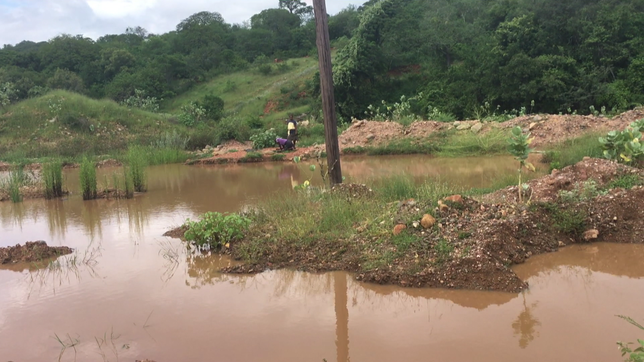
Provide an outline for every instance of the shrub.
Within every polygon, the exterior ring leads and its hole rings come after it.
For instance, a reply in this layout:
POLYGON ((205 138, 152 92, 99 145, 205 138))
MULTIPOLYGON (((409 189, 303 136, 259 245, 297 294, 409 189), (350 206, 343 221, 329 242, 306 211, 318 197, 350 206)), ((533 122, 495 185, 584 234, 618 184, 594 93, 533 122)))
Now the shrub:
POLYGON ((602 146, 604 157, 608 159, 629 164, 635 163, 644 158, 644 146, 641 141, 642 139, 642 131, 644 131, 644 118, 631 123, 628 128, 623 131, 611 131, 604 137, 598 138, 602 146))
POLYGON ((258 71, 263 75, 266 76, 270 75, 273 71, 273 66, 269 64, 263 64, 258 67, 258 71))
POLYGON ((200 221, 194 222, 188 219, 185 224, 187 228, 185 235, 186 240, 192 242, 201 247, 206 246, 213 248, 220 248, 231 242, 242 238, 250 225, 250 219, 236 214, 224 214, 217 212, 208 212, 202 216, 200 221))
POLYGON ((253 145, 253 149, 262 149, 271 147, 275 145, 275 141, 277 137, 275 130, 271 128, 271 129, 256 134, 250 137, 250 141, 252 141, 253 145))
POLYGON ((121 105, 131 108, 137 108, 145 110, 151 112, 159 112, 159 101, 156 97, 152 97, 146 96, 146 92, 143 90, 135 89, 135 95, 131 96, 123 101, 122 100, 121 105))
POLYGON ((42 176, 45 187, 45 198, 50 199, 63 196, 62 185, 62 166, 61 162, 55 161, 57 162, 44 163, 42 170, 42 176))
POLYGON ((80 168, 80 182, 83 198, 83 200, 91 200, 97 198, 97 185, 96 172, 95 167, 93 162, 86 157, 82 161, 80 168))

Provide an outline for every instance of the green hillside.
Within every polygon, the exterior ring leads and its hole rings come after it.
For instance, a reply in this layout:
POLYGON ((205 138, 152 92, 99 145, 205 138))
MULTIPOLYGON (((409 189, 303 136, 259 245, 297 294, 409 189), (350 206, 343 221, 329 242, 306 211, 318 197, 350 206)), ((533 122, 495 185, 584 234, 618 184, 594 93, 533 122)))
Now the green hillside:
POLYGON ((10 160, 14 159, 59 156, 71 158, 87 153, 97 155, 113 153, 127 148, 128 143, 148 144, 170 130, 175 129, 186 132, 185 128, 170 122, 169 116, 121 106, 110 100, 95 100, 79 94, 58 90, 37 98, 28 99, 11 106, 0 116, 0 159, 10 160))
POLYGON ((206 83, 200 84, 189 91, 170 100, 165 104, 165 108, 172 113, 179 113, 181 106, 200 99, 207 94, 213 94, 223 99, 226 113, 235 114, 244 119, 250 117, 262 117, 268 122, 286 117, 288 112, 301 113, 308 110, 307 82, 311 80, 318 67, 317 58, 309 57, 289 60, 278 64, 266 64, 271 70, 269 75, 262 74, 258 68, 254 68, 220 76, 206 83))

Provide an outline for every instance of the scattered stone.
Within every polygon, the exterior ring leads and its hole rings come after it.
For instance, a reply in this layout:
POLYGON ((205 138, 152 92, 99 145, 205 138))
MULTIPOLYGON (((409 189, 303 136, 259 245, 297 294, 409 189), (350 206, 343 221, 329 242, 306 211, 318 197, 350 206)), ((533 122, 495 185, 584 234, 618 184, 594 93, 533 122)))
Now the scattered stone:
POLYGON ((456 128, 458 131, 467 130, 471 128, 471 125, 469 124, 462 124, 456 127, 458 128, 456 128))
POLYGON ((597 239, 599 235, 599 231, 595 229, 591 229, 584 232, 583 235, 584 240, 588 241, 593 239, 597 239))
POLYGON ((535 122, 531 123, 530 122, 529 129, 529 130, 533 130, 533 128, 538 124, 535 122))
POLYGON ((402 233, 402 231, 406 229, 406 225, 402 224, 399 224, 395 226, 393 232, 394 235, 398 235, 402 233))
POLYGON ((369 134, 366 138, 368 142, 369 142, 375 139, 376 136, 373 134, 369 134))
POLYGON ((441 212, 445 212, 449 210, 449 206, 445 204, 440 200, 438 202, 439 209, 441 212))
POLYGON ((425 214, 422 219, 421 221, 421 225, 426 229, 430 228, 434 226, 436 222, 435 218, 431 215, 429 214, 425 214))
POLYGON ((420 224, 418 221, 414 221, 412 225, 413 225, 414 228, 418 228, 420 224))
POLYGON ((476 123, 471 127, 471 131, 476 134, 480 132, 482 130, 483 126, 483 124, 481 123, 476 123))
POLYGON ((559 247, 563 247, 567 245, 562 241, 559 241, 558 244, 559 247))
POLYGON ((463 199, 461 195, 454 195, 447 197, 443 200, 455 203, 463 203, 463 199))

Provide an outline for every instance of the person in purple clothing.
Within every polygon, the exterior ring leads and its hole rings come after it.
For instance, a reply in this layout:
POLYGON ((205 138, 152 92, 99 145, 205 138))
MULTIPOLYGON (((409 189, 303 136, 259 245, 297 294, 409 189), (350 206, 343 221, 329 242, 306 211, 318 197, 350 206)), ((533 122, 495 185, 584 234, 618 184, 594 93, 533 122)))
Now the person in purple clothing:
POLYGON ((280 150, 292 150, 294 149, 294 145, 293 142, 287 139, 279 138, 280 137, 276 138, 276 142, 279 146, 280 150))

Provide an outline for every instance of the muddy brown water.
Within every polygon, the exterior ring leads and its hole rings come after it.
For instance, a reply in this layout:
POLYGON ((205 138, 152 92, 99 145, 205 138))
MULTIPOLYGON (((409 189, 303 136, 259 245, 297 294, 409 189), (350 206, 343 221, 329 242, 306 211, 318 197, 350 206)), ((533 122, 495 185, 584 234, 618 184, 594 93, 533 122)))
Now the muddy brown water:
MULTIPOLYGON (((641 332, 614 315, 625 314, 641 321, 644 296, 644 247, 631 245, 596 244, 570 247, 553 254, 537 256, 515 269, 532 287, 522 294, 403 288, 359 283, 346 273, 311 274, 285 270, 270 271, 254 276, 222 275, 214 270, 232 262, 225 257, 190 256, 180 241, 161 236, 165 231, 206 211, 234 211, 274 192, 288 195, 292 181, 301 182, 309 177, 309 170, 287 163, 201 168, 172 165, 149 168, 149 192, 132 200, 83 202, 76 193, 60 201, 32 200, 20 204, 0 203, 0 247, 32 240, 45 240, 51 245, 69 245, 77 250, 42 269, 35 265, 14 265, 0 268, 0 361, 130 361, 147 358, 164 361, 429 361, 621 361, 614 341, 642 338, 641 332)), ((515 173, 516 166, 506 158, 435 159, 416 157, 346 158, 342 167, 349 180, 360 182, 405 171, 419 179, 440 176, 444 181, 467 186, 486 187, 494 177, 515 173)), ((76 190, 77 169, 66 173, 71 191, 76 190)), ((100 171, 109 177, 114 170, 100 171)))

